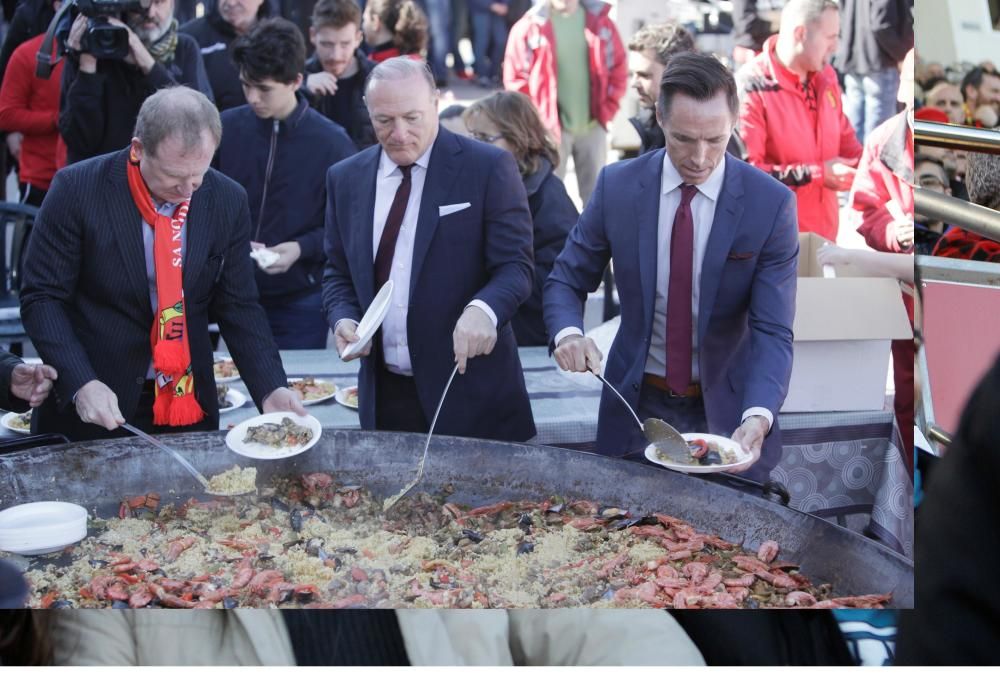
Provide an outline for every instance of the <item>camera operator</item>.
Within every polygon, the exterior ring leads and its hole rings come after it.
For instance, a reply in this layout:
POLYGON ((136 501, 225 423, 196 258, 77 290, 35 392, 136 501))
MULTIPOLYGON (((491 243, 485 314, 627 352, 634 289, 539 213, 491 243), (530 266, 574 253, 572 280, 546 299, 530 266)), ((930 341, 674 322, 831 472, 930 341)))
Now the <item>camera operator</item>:
POLYGON ((181 84, 197 89, 211 98, 212 92, 198 45, 194 39, 178 32, 177 21, 173 18, 174 0, 153 0, 146 11, 124 12, 125 22, 118 18, 109 18, 108 22, 128 30, 128 53, 123 60, 96 57, 80 48, 88 28, 88 18, 81 13, 76 16, 66 41, 68 57, 63 76, 59 129, 67 147, 67 162, 71 163, 119 149, 130 142, 138 113, 143 101, 158 89, 181 84))

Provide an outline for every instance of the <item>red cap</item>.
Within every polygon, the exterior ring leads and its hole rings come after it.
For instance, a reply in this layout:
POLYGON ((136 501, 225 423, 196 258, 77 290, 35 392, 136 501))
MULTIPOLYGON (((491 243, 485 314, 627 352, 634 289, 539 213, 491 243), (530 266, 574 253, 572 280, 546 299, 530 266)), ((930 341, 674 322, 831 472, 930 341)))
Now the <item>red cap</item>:
POLYGON ((915 111, 914 114, 915 119, 941 123, 949 123, 948 115, 940 109, 929 106, 925 106, 915 111))

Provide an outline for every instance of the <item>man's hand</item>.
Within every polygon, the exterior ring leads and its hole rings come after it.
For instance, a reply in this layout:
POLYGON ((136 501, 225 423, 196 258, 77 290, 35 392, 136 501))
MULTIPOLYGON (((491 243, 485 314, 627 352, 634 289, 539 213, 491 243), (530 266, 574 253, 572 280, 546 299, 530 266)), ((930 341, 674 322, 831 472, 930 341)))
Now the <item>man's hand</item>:
POLYGON ((96 424, 105 428, 110 431, 119 427, 125 420, 119 409, 117 396, 108 386, 96 379, 88 382, 79 389, 75 398, 75 404, 78 416, 83 422, 96 424))
POLYGON ((15 366, 11 375, 11 395, 28 402, 32 408, 39 406, 47 398, 53 387, 53 383, 57 378, 57 372, 52 366, 43 364, 31 365, 22 363, 15 366))
POLYGON ((271 392, 262 402, 262 410, 264 413, 277 412, 291 412, 301 416, 309 415, 303 406, 301 397, 298 392, 295 392, 285 387, 281 387, 271 392))
POLYGON ((16 160, 20 160, 21 149, 23 138, 23 134, 18 132, 12 132, 7 134, 6 139, 6 145, 12 157, 16 160))
POLYGON ((896 220, 891 224, 895 226, 896 234, 896 239, 901 248, 905 250, 913 246, 914 240, 914 228, 912 220, 896 220))
MULTIPOLYGON (((71 27, 71 29, 66 41, 66 46, 71 49, 76 51, 80 50, 83 36, 87 29, 88 18, 82 14, 78 14, 71 27)), ((91 74, 96 73, 97 67, 97 58, 86 52, 79 53, 79 68, 80 72, 91 74)))
POLYGON ((306 87, 310 93, 316 96, 331 96, 335 94, 338 87, 337 78, 330 73, 321 70, 321 72, 310 74, 306 80, 306 87))
POLYGON ((465 374, 468 360, 480 355, 487 355, 491 353, 497 341, 497 331, 488 315, 481 309, 475 306, 471 306, 466 308, 457 323, 453 333, 453 340, 455 359, 460 374, 465 374))
POLYGON ((334 335, 336 348, 343 361, 348 362, 355 359, 367 356, 370 354, 372 347, 371 341, 359 351, 344 358, 343 353, 349 344, 357 342, 359 338, 356 333, 357 323, 352 320, 346 319, 338 322, 334 335))
POLYGON ((838 157, 824 162, 824 174, 823 181, 825 187, 838 191, 848 191, 851 187, 856 173, 856 169, 846 162, 843 158, 838 157))
POLYGON ((280 255, 278 260, 267 267, 262 268, 265 273, 272 275, 280 274, 287 272, 290 268, 301 256, 301 248, 299 243, 294 241, 288 241, 276 245, 268 249, 280 255))
POLYGON ((768 431, 768 423, 765 417, 758 415, 750 415, 732 435, 732 439, 740 443, 744 450, 748 451, 754 456, 751 463, 741 468, 729 471, 731 473, 744 473, 760 459, 763 441, 768 431))
POLYGON ((571 372, 585 372, 590 371, 596 374, 600 374, 603 355, 592 339, 579 335, 569 335, 562 339, 554 351, 553 355, 558 365, 564 370, 571 372))
POLYGON ((141 40, 130 27, 119 19, 113 17, 108 19, 109 23, 125 28, 128 32, 129 55, 125 57, 124 61, 137 66, 144 74, 148 74, 156 64, 155 60, 141 40))
POLYGON ((974 119, 982 124, 986 128, 993 128, 997 126, 998 122, 998 115, 996 109, 990 104, 985 104, 978 107, 974 113, 974 119))

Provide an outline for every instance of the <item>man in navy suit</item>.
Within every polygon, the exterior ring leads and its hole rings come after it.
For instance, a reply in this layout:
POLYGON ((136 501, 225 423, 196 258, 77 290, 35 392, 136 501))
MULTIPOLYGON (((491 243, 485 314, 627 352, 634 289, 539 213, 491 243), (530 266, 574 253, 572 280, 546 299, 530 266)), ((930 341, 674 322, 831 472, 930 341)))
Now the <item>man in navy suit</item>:
POLYGON ((372 70, 366 89, 366 100, 379 144, 333 166, 327 176, 326 248, 328 262, 324 278, 324 307, 340 353, 358 338, 356 326, 380 288, 390 279, 394 284, 390 308, 379 333, 362 348, 358 407, 362 428, 426 432, 454 365, 460 370, 445 401, 435 432, 521 442, 534 436, 535 429, 510 320, 532 289, 532 222, 524 189, 514 158, 506 151, 439 129, 435 83, 425 64, 404 57, 387 60, 372 70))
MULTIPOLYGON (((611 349, 605 376, 640 412, 640 417, 662 417, 683 432, 704 431, 733 437, 756 456, 749 477, 765 480, 782 452, 775 418, 786 394, 791 367, 798 246, 794 197, 790 189, 725 152, 738 111, 737 89, 731 73, 713 57, 695 54, 676 55, 663 77, 655 113, 666 137, 666 149, 604 168, 593 195, 548 278, 544 295, 544 313, 556 360, 566 371, 599 371, 602 355, 592 340, 582 336, 582 308, 586 293, 597 288, 609 259, 613 260, 621 304, 621 327, 611 349)), ((628 410, 607 390, 601 400, 597 443, 600 453, 619 455, 640 450, 646 442, 628 410)))

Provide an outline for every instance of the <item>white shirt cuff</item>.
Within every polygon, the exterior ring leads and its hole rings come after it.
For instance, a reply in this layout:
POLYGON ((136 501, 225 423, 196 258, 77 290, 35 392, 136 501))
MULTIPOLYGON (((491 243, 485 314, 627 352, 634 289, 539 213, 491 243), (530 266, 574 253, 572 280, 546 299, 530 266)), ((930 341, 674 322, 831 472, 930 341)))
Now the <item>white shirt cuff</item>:
POLYGON ((562 339, 569 336, 577 335, 582 336, 584 335, 583 331, 579 328, 571 326, 561 330, 556 336, 554 341, 554 345, 558 346, 562 339))
POLYGON ((484 311, 491 320, 495 329, 498 325, 498 320, 492 309, 484 302, 474 298, 466 307, 466 308, 474 306, 484 311))
POLYGON ((350 321, 357 327, 359 324, 359 322, 348 318, 344 318, 337 321, 333 329, 335 333, 340 324, 346 321, 350 321))
POLYGON ((752 407, 745 410, 741 419, 741 423, 746 421, 747 418, 757 415, 763 417, 767 420, 768 424, 765 434, 769 433, 773 425, 774 418, 772 413, 768 409, 761 407, 752 407))

